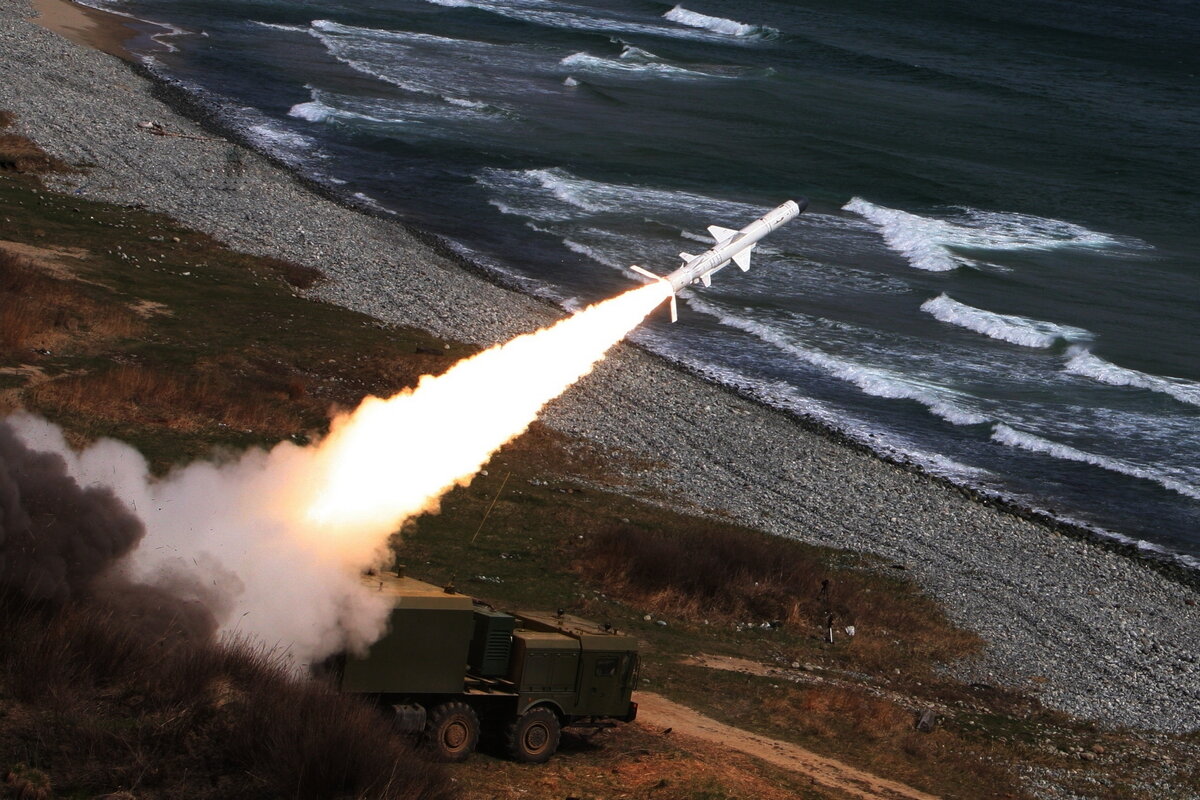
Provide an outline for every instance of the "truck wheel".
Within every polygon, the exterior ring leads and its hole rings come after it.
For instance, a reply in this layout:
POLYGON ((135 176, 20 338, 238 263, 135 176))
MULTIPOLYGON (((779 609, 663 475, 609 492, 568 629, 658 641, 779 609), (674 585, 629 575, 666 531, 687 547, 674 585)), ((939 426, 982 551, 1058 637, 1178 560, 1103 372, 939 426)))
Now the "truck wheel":
POLYGON ((506 743, 508 752, 514 760, 525 763, 544 763, 556 752, 560 739, 561 727, 557 716, 550 708, 538 707, 528 711, 509 724, 506 730, 506 743))
POLYGON ((480 735, 480 724, 476 712, 468 704, 461 702, 454 701, 444 703, 434 708, 430 714, 424 731, 423 742, 433 753, 437 760, 445 762, 459 762, 465 760, 475 749, 480 735))

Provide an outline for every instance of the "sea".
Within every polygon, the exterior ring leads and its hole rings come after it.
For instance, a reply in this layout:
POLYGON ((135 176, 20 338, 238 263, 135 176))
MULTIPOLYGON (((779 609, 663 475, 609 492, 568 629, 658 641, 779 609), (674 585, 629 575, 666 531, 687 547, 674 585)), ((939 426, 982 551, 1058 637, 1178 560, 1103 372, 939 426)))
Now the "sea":
POLYGON ((631 336, 638 344, 749 397, 831 428, 885 456, 1134 546, 1153 557, 1200 567, 1200 18, 1195 0, 914 0, 901 4, 856 0, 576 0, 88 0, 101 8, 159 23, 133 44, 150 70, 191 92, 228 130, 352 203, 430 231, 507 282, 573 310, 639 283, 631 263, 664 274, 711 243, 709 224, 738 229, 785 200, 808 198, 809 210, 757 246, 749 273, 727 268, 710 286, 683 291, 677 325, 661 312, 631 336))

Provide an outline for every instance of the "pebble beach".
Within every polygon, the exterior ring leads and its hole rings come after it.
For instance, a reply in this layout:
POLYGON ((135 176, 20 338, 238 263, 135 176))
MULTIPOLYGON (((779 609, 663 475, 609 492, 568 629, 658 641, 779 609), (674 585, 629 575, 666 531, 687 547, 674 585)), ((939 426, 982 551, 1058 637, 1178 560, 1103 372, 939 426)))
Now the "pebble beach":
MULTIPOLYGON (((807 422, 761 406, 632 347, 620 346, 587 378, 546 409, 544 421, 561 432, 585 438, 601 450, 638 457, 621 459, 625 492, 695 511, 720 514, 765 531, 827 546, 871 553, 907 571, 963 626, 981 635, 989 644, 982 657, 953 669, 969 680, 1030 690, 1049 706, 1105 724, 1176 733, 1200 730, 1200 596, 1193 582, 1165 573, 1148 561, 982 501, 955 487, 850 446, 807 422)), ((0 8, 0 108, 14 113, 16 129, 59 158, 87 169, 52 179, 54 189, 108 202, 139 205, 167 214, 244 252, 284 258, 317 268, 330 278, 312 294, 396 325, 410 325, 457 340, 490 345, 562 317, 560 310, 494 283, 427 235, 324 195, 280 165, 223 136, 178 87, 165 86, 131 63, 69 41, 29 20, 36 12, 26 0, 11 0, 0 8), (172 134, 155 136, 147 121, 172 134)))

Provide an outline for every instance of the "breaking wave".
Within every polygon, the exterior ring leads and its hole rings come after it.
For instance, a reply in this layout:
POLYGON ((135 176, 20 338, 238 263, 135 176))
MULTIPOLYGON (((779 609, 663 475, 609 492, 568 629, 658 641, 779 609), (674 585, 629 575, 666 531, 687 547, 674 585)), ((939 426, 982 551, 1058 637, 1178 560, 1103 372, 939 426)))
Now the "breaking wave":
POLYGON ((249 126, 244 131, 257 148, 272 154, 288 163, 292 163, 302 155, 312 153, 317 147, 316 141, 302 134, 289 130, 269 119, 249 126))
POLYGON ((1071 342, 1090 340, 1092 335, 1085 329, 1017 316, 994 313, 967 305, 953 299, 944 293, 923 303, 920 309, 940 321, 970 330, 992 338, 1028 347, 1049 348, 1060 340, 1071 342))
POLYGON ((439 139, 452 135, 461 136, 471 125, 478 131, 483 124, 493 126, 504 117, 491 106, 480 106, 474 103, 458 103, 439 97, 428 97, 410 102, 339 94, 310 87, 311 100, 296 104, 289 109, 288 116, 313 123, 341 125, 364 128, 381 128, 381 133, 439 139))
POLYGON ((703 14, 685 9, 681 5, 677 5, 662 15, 664 18, 684 26, 706 30, 727 36, 742 37, 756 36, 762 38, 772 37, 778 35, 778 30, 764 26, 750 25, 732 20, 703 14))
POLYGON ((762 213, 762 208, 690 193, 656 189, 630 184, 611 184, 578 177, 561 168, 514 170, 490 168, 480 171, 475 180, 492 194, 503 198, 490 201, 496 208, 503 204, 505 212, 545 221, 559 221, 578 217, 581 211, 591 215, 636 209, 640 212, 687 210, 694 216, 722 219, 754 218, 762 213))
POLYGON ((621 262, 602 252, 586 244, 570 239, 562 239, 562 244, 571 251, 591 259, 600 264, 624 271, 627 271, 625 266, 621 262))
POLYGON ((318 40, 335 59, 359 73, 382 81, 422 97, 433 98, 455 106, 480 110, 501 111, 485 103, 445 92, 437 86, 427 84, 414 77, 414 70, 409 60, 402 59, 397 62, 399 68, 393 71, 382 65, 368 62, 367 57, 379 57, 375 45, 362 46, 364 42, 387 43, 390 53, 396 56, 396 49, 411 45, 421 45, 442 48, 469 46, 478 52, 498 48, 482 43, 468 42, 425 34, 355 27, 326 20, 315 20, 304 30, 318 40))
POLYGON ((1166 394, 1184 403, 1200 406, 1200 383, 1178 378, 1158 376, 1119 366, 1096 356, 1085 349, 1079 348, 1073 351, 1064 369, 1068 373, 1088 378, 1108 385, 1133 387, 1166 394))
POLYGON ((562 59, 559 65, 571 70, 628 77, 642 77, 676 79, 732 79, 757 74, 766 75, 768 71, 743 67, 701 66, 695 65, 683 66, 669 62, 650 52, 630 45, 624 45, 622 52, 617 58, 608 58, 579 51, 562 59))
POLYGON ((1167 475, 1113 458, 1094 454, 1015 429, 999 422, 994 428, 991 438, 1000 444, 1046 455, 1060 459, 1089 464, 1114 472, 1154 482, 1170 490, 1194 499, 1200 499, 1200 487, 1171 477, 1167 475))
MULTIPOLYGON (((598 16, 596 9, 589 6, 539 0, 425 0, 431 4, 446 7, 480 10, 528 23, 566 30, 624 34, 633 34, 714 41, 750 42, 774 37, 779 33, 773 29, 761 26, 747 26, 750 30, 745 34, 734 34, 705 25, 693 25, 668 18, 675 25, 650 23, 617 16, 598 16)), ((699 15, 693 17, 729 23, 738 26, 742 24, 699 15)), ((681 9, 683 15, 694 14, 681 9)))
POLYGON ((837 378, 855 385, 868 395, 884 398, 913 400, 923 405, 933 414, 955 425, 965 426, 993 422, 991 418, 975 412, 953 402, 953 398, 967 399, 965 394, 892 372, 882 368, 860 365, 846 359, 801 347, 790 341, 777 330, 764 324, 729 313, 693 296, 688 296, 685 301, 694 309, 714 317, 723 324, 750 334, 782 351, 824 371, 837 378))
POLYGON ((310 29, 306 26, 277 23, 272 23, 256 20, 251 20, 252 24, 268 29, 300 33, 308 33, 310 29))
POLYGON ((877 227, 889 248, 903 255, 914 268, 935 272, 948 271, 963 267, 980 267, 984 264, 955 250, 1052 250, 1065 247, 1124 250, 1147 249, 1148 245, 1134 239, 1110 236, 1072 223, 1024 214, 962 209, 946 219, 926 217, 874 204, 855 196, 842 209, 859 214, 877 227))

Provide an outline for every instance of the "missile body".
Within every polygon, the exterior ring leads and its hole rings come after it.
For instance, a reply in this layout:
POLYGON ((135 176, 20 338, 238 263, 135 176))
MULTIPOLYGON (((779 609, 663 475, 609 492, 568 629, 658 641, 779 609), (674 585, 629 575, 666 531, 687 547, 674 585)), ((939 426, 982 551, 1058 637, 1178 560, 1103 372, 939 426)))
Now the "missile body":
POLYGON ((631 266, 632 270, 646 277, 669 284, 671 291, 671 317, 673 322, 677 320, 676 292, 692 283, 701 283, 706 287, 711 284, 711 276, 732 261, 743 271, 749 270, 751 251, 757 242, 783 224, 797 217, 807 206, 807 199, 798 203, 790 200, 740 230, 736 231, 714 225, 708 228, 716 243, 715 247, 699 255, 679 253, 684 265, 665 276, 656 275, 636 265, 631 266))

